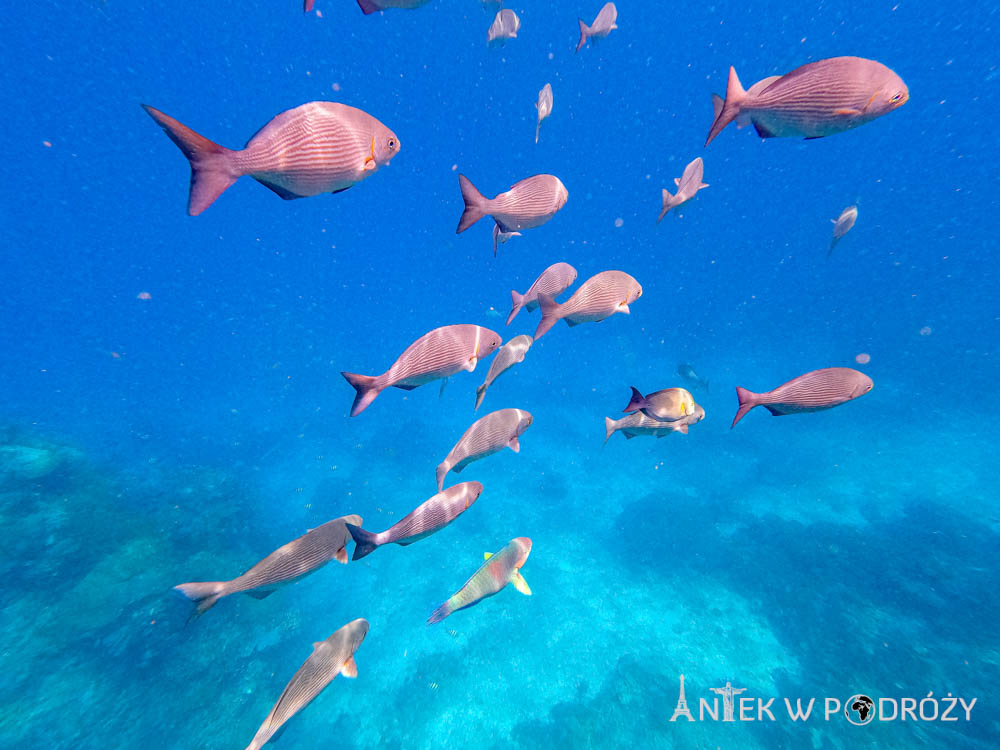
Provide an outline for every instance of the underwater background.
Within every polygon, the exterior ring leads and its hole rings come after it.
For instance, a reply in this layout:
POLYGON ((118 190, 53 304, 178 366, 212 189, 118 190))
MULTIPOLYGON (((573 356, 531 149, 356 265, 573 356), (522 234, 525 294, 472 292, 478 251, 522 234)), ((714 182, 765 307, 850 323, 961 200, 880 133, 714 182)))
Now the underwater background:
POLYGON ((618 30, 575 55, 578 16, 591 21, 601 2, 517 3, 519 37, 494 50, 484 44, 493 13, 476 0, 433 0, 421 9, 363 16, 353 1, 319 0, 308 16, 297 1, 131 3, 94 1, 15 3, 4 14, 5 169, 0 268, 0 521, 4 530, 0 620, 0 748, 244 748, 314 643, 358 616, 371 622, 354 681, 340 678, 286 727, 280 747, 994 748, 1000 735, 998 412, 997 105, 1000 83, 996 7, 973 2, 618 3, 618 30), (370 112, 400 136, 401 153, 374 177, 342 194, 284 203, 250 179, 240 180, 200 217, 186 216, 188 164, 138 105, 155 105, 214 141, 236 149, 276 113, 311 100, 337 100, 370 112), (335 563, 263 600, 230 596, 197 621, 172 585, 235 576, 277 547, 333 517, 357 512, 377 532, 435 493, 434 470, 474 417, 507 406, 535 415, 518 454, 505 450, 448 481, 481 480, 484 494, 455 524, 410 547, 389 547, 346 567, 335 563), (575 265, 581 281, 606 268, 630 272, 645 290, 628 315, 572 329, 560 323, 471 409, 489 361, 447 385, 384 393, 362 416, 347 417, 354 394, 339 372, 380 373, 419 335, 442 324, 477 323, 509 337, 535 331, 538 311, 503 325, 511 297, 557 260, 575 265), (749 83, 836 54, 876 58, 903 76, 911 101, 873 124, 822 140, 769 139, 730 127, 704 150, 713 92, 723 93, 729 64, 749 83), (970 721, 878 721, 672 722, 682 673, 691 706, 728 680, 754 697, 976 696, 970 721), (461 204, 456 169, 491 196, 531 173, 556 173, 571 197, 553 221, 492 251, 488 221, 455 235, 461 204), (834 410, 776 420, 758 408, 731 431, 736 385, 763 392, 811 369, 856 366, 875 380, 871 394, 834 410), (707 416, 686 435, 602 442, 604 416, 620 417, 632 384, 644 392, 680 385, 679 362, 690 362, 711 388, 694 394, 707 416), (513 536, 534 540, 523 574, 534 596, 508 590, 431 628, 425 618, 513 536), (699 154, 709 188, 657 225, 661 191, 699 154), (857 203, 858 223, 827 260, 832 218, 857 203), (555 107, 534 144, 536 92, 550 81, 555 107))

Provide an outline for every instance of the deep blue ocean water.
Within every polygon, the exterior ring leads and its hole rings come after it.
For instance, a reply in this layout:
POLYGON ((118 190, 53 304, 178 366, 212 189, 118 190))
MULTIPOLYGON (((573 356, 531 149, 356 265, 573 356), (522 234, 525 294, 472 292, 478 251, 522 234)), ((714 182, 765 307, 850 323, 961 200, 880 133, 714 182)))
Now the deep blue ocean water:
POLYGON ((433 0, 424 8, 364 16, 350 0, 318 0, 310 16, 295 2, 142 4, 86 1, 19 3, 4 12, 5 165, 0 305, 0 510, 5 537, 0 617, 0 748, 244 748, 314 643, 358 616, 370 621, 354 681, 340 677, 284 731, 279 747, 398 748, 994 748, 1000 736, 998 409, 997 183, 998 9, 976 2, 619 3, 618 31, 575 54, 578 16, 591 21, 601 2, 517 3, 519 37, 498 50, 484 44, 493 13, 476 0, 433 0), (139 105, 152 104, 222 145, 237 148, 279 111, 326 98, 362 108, 395 130, 402 148, 391 164, 346 193, 285 202, 246 177, 197 218, 186 216, 188 164, 139 105), (476 415, 510 406, 535 415, 520 447, 474 464, 454 480, 481 480, 484 496, 450 527, 410 547, 389 547, 346 567, 335 563, 262 601, 233 595, 196 621, 172 585, 234 577, 281 544, 338 515, 361 513, 367 529, 382 530, 435 492, 434 469, 476 415), (439 325, 476 322, 509 337, 535 331, 537 311, 504 326, 511 288, 524 292, 541 269, 559 260, 574 264, 582 280, 606 268, 628 271, 644 286, 630 314, 571 329, 560 323, 472 409, 486 366, 407 393, 390 389, 354 420, 341 370, 378 374, 416 337, 439 325), (911 101, 873 124, 821 140, 769 139, 731 125, 705 150, 713 90, 723 93, 729 64, 749 83, 836 54, 876 58, 903 76, 911 101), (460 171, 490 196, 535 172, 558 174, 571 196, 555 219, 492 252, 488 219, 457 236, 460 171), (810 369, 855 366, 875 379, 871 394, 831 411, 776 419, 757 408, 730 432, 738 385, 762 392, 810 369), (619 416, 633 384, 645 392, 678 385, 677 363, 691 362, 712 388, 693 392, 708 415, 686 435, 602 442, 604 416, 619 416), (524 573, 533 597, 512 588, 431 628, 425 618, 513 536, 534 540, 524 573), (877 719, 863 728, 822 712, 825 699, 922 697, 978 699, 956 722, 877 719), (753 700, 775 697, 775 721, 672 721, 682 673, 692 712, 728 681, 753 700), (709 188, 657 226, 661 191, 699 154, 709 188), (859 222, 826 260, 832 218, 857 203, 859 222), (536 92, 550 81, 555 107, 534 145, 536 92), (783 698, 817 699, 809 721, 790 721, 783 698))

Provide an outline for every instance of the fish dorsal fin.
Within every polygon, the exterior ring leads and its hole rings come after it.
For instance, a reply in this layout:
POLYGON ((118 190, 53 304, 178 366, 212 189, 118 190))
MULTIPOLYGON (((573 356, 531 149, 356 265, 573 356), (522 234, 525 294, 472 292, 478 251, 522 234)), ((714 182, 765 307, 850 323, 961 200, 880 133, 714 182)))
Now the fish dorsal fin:
POLYGON ((493 555, 493 553, 487 552, 485 552, 484 555, 484 560, 489 560, 493 555))
POLYGON ((521 593, 528 596, 532 595, 531 590, 524 578, 519 572, 515 571, 512 578, 512 581, 516 589, 521 593))
POLYGON ((349 678, 356 678, 358 674, 357 666, 353 656, 353 654, 344 664, 340 671, 343 676, 349 678))

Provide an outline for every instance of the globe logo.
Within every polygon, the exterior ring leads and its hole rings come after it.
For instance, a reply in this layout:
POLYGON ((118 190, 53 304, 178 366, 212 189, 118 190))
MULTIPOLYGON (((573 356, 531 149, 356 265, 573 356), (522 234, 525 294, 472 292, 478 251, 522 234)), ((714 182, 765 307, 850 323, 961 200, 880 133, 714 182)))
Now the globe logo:
POLYGON ((868 724, 875 718, 875 705, 873 700, 866 695, 856 694, 846 701, 844 705, 844 714, 848 721, 854 725, 861 726, 868 724))

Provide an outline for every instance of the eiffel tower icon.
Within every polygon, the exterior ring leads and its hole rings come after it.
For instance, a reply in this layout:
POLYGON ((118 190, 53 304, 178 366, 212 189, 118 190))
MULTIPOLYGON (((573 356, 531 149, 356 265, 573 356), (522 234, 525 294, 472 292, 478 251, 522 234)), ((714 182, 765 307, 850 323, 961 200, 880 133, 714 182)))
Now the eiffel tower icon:
POLYGON ((670 720, 672 722, 676 721, 679 716, 686 717, 688 721, 695 721, 688 708, 685 697, 684 676, 682 673, 680 676, 680 687, 678 703, 670 720))

